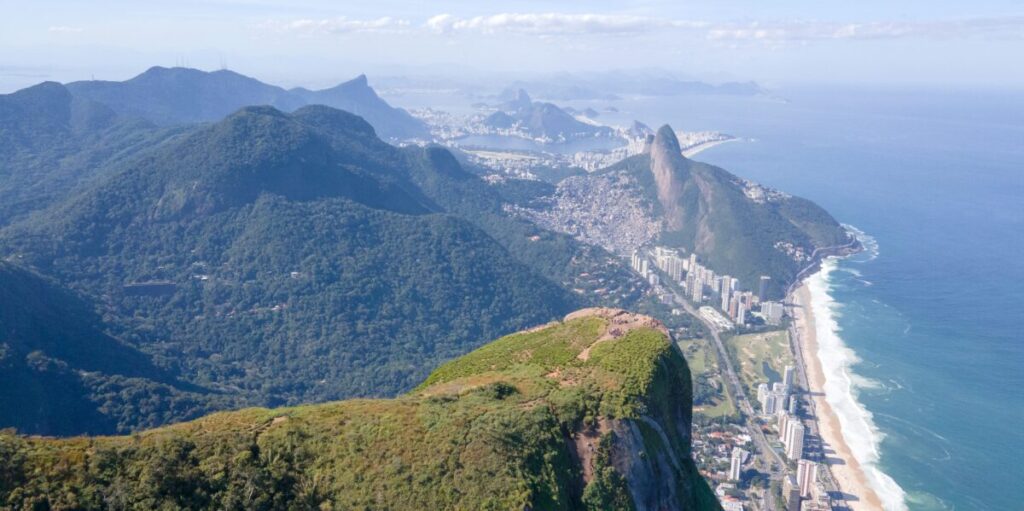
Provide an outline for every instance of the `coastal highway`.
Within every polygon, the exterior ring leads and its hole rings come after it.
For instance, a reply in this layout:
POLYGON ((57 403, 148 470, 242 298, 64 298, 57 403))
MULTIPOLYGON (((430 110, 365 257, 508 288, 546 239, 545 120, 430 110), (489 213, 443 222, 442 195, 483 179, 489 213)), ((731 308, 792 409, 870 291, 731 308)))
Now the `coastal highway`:
POLYGON ((756 420, 757 416, 735 371, 732 362, 714 325, 702 317, 693 306, 674 289, 669 288, 675 297, 677 303, 681 304, 687 313, 704 323, 710 332, 715 345, 720 368, 725 368, 724 373, 732 390, 732 395, 736 404, 744 414, 747 427, 758 450, 774 459, 769 461, 769 471, 771 479, 779 479, 785 471, 786 464, 782 457, 772 448, 756 420))

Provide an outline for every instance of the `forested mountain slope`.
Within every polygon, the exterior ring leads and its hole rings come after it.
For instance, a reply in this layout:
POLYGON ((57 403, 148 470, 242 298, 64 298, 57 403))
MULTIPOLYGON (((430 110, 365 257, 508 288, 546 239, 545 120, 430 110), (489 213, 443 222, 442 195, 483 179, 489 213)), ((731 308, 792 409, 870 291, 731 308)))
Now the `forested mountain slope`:
POLYGON ((267 106, 243 109, 225 120, 172 141, 124 165, 92 189, 37 216, 0 232, 0 251, 51 276, 95 302, 116 335, 186 381, 251 404, 282 404, 356 396, 385 396, 413 386, 437 364, 465 352, 489 338, 555 317, 584 302, 510 253, 508 249, 471 222, 446 212, 410 179, 409 156, 377 140, 371 127, 356 116, 324 107, 308 107, 290 116, 267 106))

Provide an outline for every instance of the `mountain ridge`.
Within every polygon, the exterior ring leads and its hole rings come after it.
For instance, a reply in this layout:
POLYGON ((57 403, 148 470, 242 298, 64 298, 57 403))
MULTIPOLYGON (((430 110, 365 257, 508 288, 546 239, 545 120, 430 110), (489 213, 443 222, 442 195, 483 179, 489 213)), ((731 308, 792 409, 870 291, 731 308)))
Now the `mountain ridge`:
POLYGON ((209 72, 188 68, 167 68, 155 66, 133 78, 123 81, 79 81, 66 84, 72 94, 102 103, 124 116, 144 118, 160 125, 168 125, 216 121, 245 106, 267 105, 289 112, 311 104, 321 104, 349 111, 366 118, 383 137, 397 139, 427 137, 428 133, 424 125, 403 110, 390 106, 373 91, 364 75, 331 88, 315 91, 302 88, 284 89, 232 71, 222 70, 209 72))

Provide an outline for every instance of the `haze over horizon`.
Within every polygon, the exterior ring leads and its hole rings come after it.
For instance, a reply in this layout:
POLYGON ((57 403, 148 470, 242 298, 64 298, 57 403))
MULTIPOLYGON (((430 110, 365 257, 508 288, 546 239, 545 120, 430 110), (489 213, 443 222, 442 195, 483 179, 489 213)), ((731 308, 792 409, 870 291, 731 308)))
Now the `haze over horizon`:
POLYGON ((706 81, 755 80, 770 87, 819 83, 944 88, 1021 88, 1024 84, 1024 68, 1007 64, 1024 51, 1024 8, 1009 0, 989 0, 963 5, 952 1, 864 2, 849 5, 788 1, 766 6, 750 0, 675 3, 664 0, 618 3, 603 1, 580 4, 533 1, 506 2, 499 7, 444 1, 429 5, 395 0, 344 6, 317 0, 297 2, 242 0, 131 3, 111 0, 82 4, 53 0, 36 3, 31 10, 5 1, 5 11, 17 14, 0 19, 0 92, 9 92, 46 80, 127 79, 154 65, 181 65, 207 70, 226 68, 283 86, 327 87, 358 74, 479 77, 494 73, 530 73, 575 72, 617 69, 657 69, 706 81))

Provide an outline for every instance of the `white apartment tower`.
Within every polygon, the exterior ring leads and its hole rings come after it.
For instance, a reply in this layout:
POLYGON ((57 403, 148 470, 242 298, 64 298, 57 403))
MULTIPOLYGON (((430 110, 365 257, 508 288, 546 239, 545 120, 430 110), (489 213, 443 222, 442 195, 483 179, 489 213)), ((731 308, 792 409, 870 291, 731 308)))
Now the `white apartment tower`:
POLYGON ((745 454, 743 449, 734 446, 731 455, 729 474, 729 480, 734 481, 740 481, 743 459, 745 454))
POLYGON ((803 459, 799 459, 797 467, 797 482, 800 489, 800 497, 809 498, 812 490, 817 481, 817 464, 811 460, 803 459))
POLYGON ((791 420, 787 422, 787 429, 784 443, 785 447, 785 452, 788 458, 792 460, 796 460, 802 458, 803 452, 803 447, 805 428, 800 420, 791 420))

